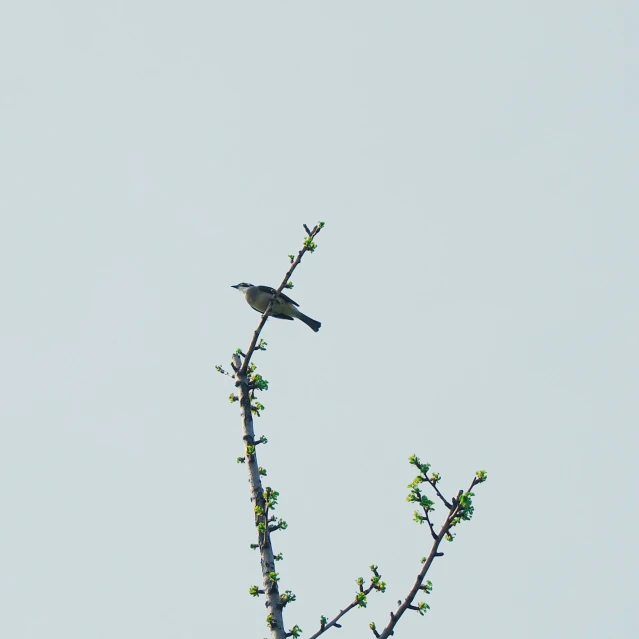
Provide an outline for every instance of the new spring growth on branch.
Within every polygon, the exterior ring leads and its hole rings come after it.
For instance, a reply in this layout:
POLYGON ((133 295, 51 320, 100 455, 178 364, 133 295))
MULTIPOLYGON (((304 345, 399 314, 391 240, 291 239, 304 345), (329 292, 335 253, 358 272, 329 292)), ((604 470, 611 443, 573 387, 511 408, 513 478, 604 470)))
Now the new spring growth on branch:
MULTIPOLYGON (((233 287, 243 292, 250 306, 263 314, 246 353, 239 348, 232 356, 232 375, 219 366, 215 367, 218 372, 234 378, 236 391, 229 399, 240 404, 244 455, 236 460, 247 465, 258 540, 249 547, 259 551, 263 586, 252 585, 248 591, 252 597, 263 596, 268 613, 266 620, 272 639, 283 639, 300 636, 301 628, 297 625, 286 632, 283 617, 283 609, 297 598, 290 589, 279 595, 280 573, 275 570, 275 563, 282 560, 282 553, 274 554, 271 533, 287 529, 287 523, 272 514, 278 502, 279 493, 269 487, 263 488, 262 481, 267 471, 258 464, 256 450, 258 444, 268 442, 263 435, 256 439, 253 416, 259 416, 264 407, 256 398, 256 392, 269 390, 269 382, 256 372, 256 367, 251 360, 256 351, 266 351, 267 343, 259 337, 269 316, 287 320, 299 319, 317 332, 321 323, 302 314, 297 308, 297 303, 282 293, 284 288, 292 289, 291 275, 307 252, 314 252, 317 247, 315 239, 324 224, 320 223, 312 230, 305 226, 307 235, 297 256, 289 254, 290 267, 278 289, 242 283, 233 287)), ((431 471, 430 464, 423 463, 415 454, 408 460, 419 472, 409 486, 410 491, 407 500, 418 506, 413 517, 421 524, 426 523, 432 537, 430 553, 421 559, 419 573, 404 600, 399 601, 386 626, 380 631, 373 621, 368 625, 376 639, 388 639, 395 634, 395 626, 406 611, 416 612, 423 616, 430 608, 426 602, 416 600, 416 595, 430 595, 433 583, 425 578, 434 560, 444 554, 438 549, 444 539, 452 540, 451 528, 471 519, 474 511, 472 500, 474 486, 485 481, 487 476, 485 471, 478 471, 468 490, 459 490, 451 500, 446 499, 440 489, 441 475, 431 471), (441 527, 437 530, 432 518, 442 510, 446 513, 441 527), (424 493, 427 489, 433 489, 435 500, 424 493), (437 499, 444 507, 435 512, 437 499)), ((341 628, 341 618, 355 608, 367 608, 369 594, 374 590, 383 593, 387 589, 376 566, 372 564, 370 581, 367 586, 361 577, 356 580, 357 588, 351 603, 331 619, 324 615, 320 616, 320 628, 308 639, 315 639, 332 628, 341 628)))
POLYGON ((364 588, 364 579, 360 577, 355 581, 358 587, 354 600, 345 608, 338 613, 330 622, 327 617, 323 615, 320 618, 320 628, 308 639, 315 639, 331 628, 341 628, 340 619, 350 611, 356 608, 365 608, 368 602, 367 595, 374 590, 384 593, 386 589, 386 583, 381 580, 381 575, 378 571, 378 566, 371 564, 370 569, 373 574, 368 587, 364 588))
MULTIPOLYGON (((242 416, 242 436, 245 455, 236 460, 247 465, 258 540, 250 546, 259 552, 263 583, 262 587, 251 586, 249 592, 252 597, 263 596, 267 612, 266 622, 273 639, 301 636, 301 628, 297 625, 285 631, 282 610, 297 598, 289 589, 279 594, 280 573, 275 570, 275 562, 282 559, 281 553, 276 555, 273 550, 271 533, 286 529, 287 523, 272 514, 278 502, 279 493, 261 484, 267 471, 258 464, 256 450, 258 443, 267 443, 264 435, 256 439, 253 416, 259 416, 264 407, 256 398, 256 393, 268 390, 270 383, 259 374, 251 360, 256 351, 266 351, 267 343, 259 337, 269 316, 289 321, 299 319, 317 333, 321 323, 301 313, 296 302, 281 291, 293 288, 291 276, 305 254, 314 252, 317 247, 315 240, 324 223, 320 223, 311 230, 305 225, 306 236, 298 253, 288 255, 290 266, 279 287, 257 286, 244 282, 233 287, 242 292, 248 304, 262 315, 246 353, 238 348, 232 359, 232 375, 223 370, 221 366, 215 367, 219 372, 234 378, 236 390, 229 400, 239 403, 242 416)), ((408 610, 424 615, 429 608, 428 603, 414 600, 418 594, 429 595, 432 590, 432 583, 424 579, 435 558, 443 556, 438 546, 446 538, 452 539, 450 529, 473 516, 473 486, 486 480, 486 471, 478 471, 468 491, 460 490, 449 502, 440 491, 441 475, 430 471, 430 465, 422 463, 414 454, 409 462, 418 469, 418 475, 409 485, 410 492, 407 499, 418 506, 414 518, 421 524, 426 523, 433 539, 430 553, 422 559, 419 573, 404 600, 399 602, 396 610, 390 613, 390 620, 384 629, 379 632, 374 622, 369 625, 376 639, 387 639, 394 634, 395 627, 402 615, 408 610), (446 515, 440 529, 436 530, 432 517, 435 513, 435 500, 424 493, 424 483, 430 488, 443 505, 446 515)), ((341 628, 341 618, 354 608, 367 608, 369 594, 374 590, 383 593, 387 589, 376 566, 371 565, 372 576, 367 586, 361 577, 356 580, 357 588, 351 603, 331 619, 321 615, 319 629, 308 639, 315 639, 332 628, 341 628)))
POLYGON ((440 473, 430 473, 430 464, 423 463, 414 455, 409 458, 409 463, 419 469, 419 474, 408 486, 410 490, 407 501, 418 504, 422 512, 415 511, 415 520, 421 524, 427 523, 433 540, 430 553, 421 559, 421 568, 412 587, 403 601, 399 600, 396 610, 390 613, 390 620, 380 632, 374 622, 368 624, 376 639, 387 639, 395 634, 395 627, 406 611, 416 611, 423 617, 430 608, 426 602, 414 602, 419 592, 428 595, 432 590, 432 582, 425 579, 427 573, 435 559, 444 555, 438 548, 443 539, 452 537, 449 531, 455 525, 472 517, 472 488, 479 483, 485 481, 487 476, 485 471, 478 471, 467 491, 460 490, 451 501, 447 500, 436 485, 441 481, 440 473), (427 483, 433 490, 448 512, 439 530, 435 529, 431 516, 434 510, 434 501, 423 495, 420 486, 427 483))
MULTIPOLYGON (((280 495, 269 487, 262 488, 262 479, 266 474, 266 470, 258 464, 256 450, 257 444, 266 444, 266 437, 255 437, 254 416, 259 416, 265 405, 256 400, 256 393, 268 390, 269 386, 268 380, 258 373, 251 359, 256 351, 265 351, 267 343, 259 337, 268 318, 272 316, 278 319, 288 320, 299 319, 317 333, 321 323, 301 313, 296 302, 282 292, 284 288, 292 288, 291 276, 305 254, 312 252, 318 247, 314 240, 324 225, 322 221, 312 229, 304 226, 307 235, 297 255, 289 255, 290 266, 280 286, 276 289, 265 286, 254 286, 246 282, 235 285, 236 289, 242 292, 249 305, 263 314, 248 348, 245 352, 238 348, 233 356, 231 364, 236 391, 231 397, 231 401, 239 403, 242 416, 242 436, 245 454, 236 460, 245 464, 248 470, 250 487, 258 539, 251 547, 259 551, 263 583, 262 587, 252 586, 249 591, 252 596, 263 595, 268 614, 266 620, 273 639, 284 639, 288 637, 299 637, 302 631, 298 624, 286 632, 282 612, 286 605, 295 601, 295 595, 288 589, 280 596, 278 588, 280 578, 274 563, 282 560, 282 554, 273 552, 271 533, 286 529, 287 523, 271 514, 280 495)), ((220 373, 226 373, 220 365, 217 369, 220 373)))

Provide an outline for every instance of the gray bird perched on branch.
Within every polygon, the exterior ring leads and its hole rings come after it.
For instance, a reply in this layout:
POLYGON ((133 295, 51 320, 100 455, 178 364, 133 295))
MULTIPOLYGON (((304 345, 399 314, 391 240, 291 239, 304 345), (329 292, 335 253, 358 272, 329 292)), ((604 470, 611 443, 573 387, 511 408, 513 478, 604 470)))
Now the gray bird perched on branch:
MULTIPOLYGON (((272 308, 271 316, 276 318, 288 320, 299 319, 310 327, 313 331, 317 332, 321 326, 321 323, 305 315, 298 310, 298 304, 287 296, 281 293, 277 297, 272 308)), ((267 286, 249 284, 243 282, 231 287, 243 293, 248 304, 255 310, 261 313, 265 312, 276 290, 267 286)))

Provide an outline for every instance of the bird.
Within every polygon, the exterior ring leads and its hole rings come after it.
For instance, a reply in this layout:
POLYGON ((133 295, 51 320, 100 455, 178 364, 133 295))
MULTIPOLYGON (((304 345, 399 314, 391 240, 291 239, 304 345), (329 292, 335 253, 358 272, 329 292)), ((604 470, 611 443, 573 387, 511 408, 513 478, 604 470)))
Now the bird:
MULTIPOLYGON (((312 329, 316 333, 321 326, 321 322, 315 320, 307 316, 297 309, 298 304, 290 298, 281 292, 277 297, 272 308, 271 316, 276 318, 288 320, 299 319, 312 329)), ((255 310, 261 313, 265 312, 276 290, 271 287, 260 285, 254 285, 243 282, 231 287, 243 293, 248 304, 255 310)))

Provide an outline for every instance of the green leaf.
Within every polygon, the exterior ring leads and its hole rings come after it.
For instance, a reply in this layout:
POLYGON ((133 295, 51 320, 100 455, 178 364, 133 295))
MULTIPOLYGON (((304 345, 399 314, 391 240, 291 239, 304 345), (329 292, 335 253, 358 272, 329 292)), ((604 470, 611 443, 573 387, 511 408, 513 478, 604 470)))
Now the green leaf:
POLYGON ((254 374, 250 379, 250 383, 258 390, 264 391, 268 390, 269 382, 265 379, 259 374, 254 374))
POLYGON ((261 416, 261 411, 265 410, 265 406, 259 402, 257 400, 255 403, 251 405, 251 412, 257 416, 257 417, 261 416))
POLYGON ((371 584, 375 590, 376 590, 383 593, 386 591, 386 582, 381 581, 380 577, 375 577, 371 579, 371 584))

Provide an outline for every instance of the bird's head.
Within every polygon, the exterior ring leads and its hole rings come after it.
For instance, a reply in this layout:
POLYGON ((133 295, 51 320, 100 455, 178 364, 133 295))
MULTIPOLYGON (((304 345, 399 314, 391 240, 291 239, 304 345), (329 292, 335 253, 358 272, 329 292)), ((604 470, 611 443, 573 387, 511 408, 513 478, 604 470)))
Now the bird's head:
POLYGON ((243 293, 249 288, 251 288, 253 285, 249 283, 243 282, 236 285, 233 285, 232 288, 234 288, 243 293))

